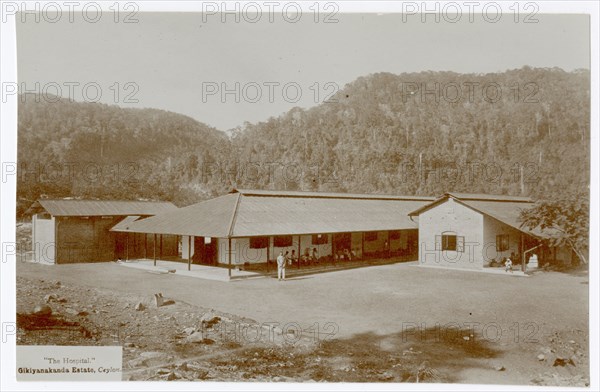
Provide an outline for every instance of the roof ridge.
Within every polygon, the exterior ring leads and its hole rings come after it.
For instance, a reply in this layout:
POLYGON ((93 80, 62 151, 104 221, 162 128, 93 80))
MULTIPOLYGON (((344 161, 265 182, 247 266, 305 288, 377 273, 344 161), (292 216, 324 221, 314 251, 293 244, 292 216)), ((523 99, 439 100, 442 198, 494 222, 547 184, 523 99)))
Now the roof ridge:
POLYGON ((527 196, 518 196, 495 194, 473 193, 453 192, 445 192, 439 199, 449 196, 458 199, 470 200, 493 201, 500 201, 523 202, 532 202, 531 197, 527 196))
POLYGON ((253 189, 233 189, 229 194, 236 193, 248 196, 277 197, 295 197, 318 198, 360 199, 393 200, 413 200, 417 201, 430 200, 435 200, 435 197, 429 196, 407 195, 378 194, 356 193, 330 192, 304 191, 280 191, 253 189))
POLYGON ((228 232, 228 236, 229 238, 232 236, 233 232, 234 225, 237 217, 237 212, 239 204, 242 194, 238 192, 237 197, 232 216, 230 223, 228 232))
POLYGON ((47 201, 70 202, 114 202, 137 203, 155 203, 170 204, 174 204, 173 202, 169 201, 141 200, 134 200, 112 199, 87 199, 65 198, 40 198, 35 201, 40 202, 47 201))

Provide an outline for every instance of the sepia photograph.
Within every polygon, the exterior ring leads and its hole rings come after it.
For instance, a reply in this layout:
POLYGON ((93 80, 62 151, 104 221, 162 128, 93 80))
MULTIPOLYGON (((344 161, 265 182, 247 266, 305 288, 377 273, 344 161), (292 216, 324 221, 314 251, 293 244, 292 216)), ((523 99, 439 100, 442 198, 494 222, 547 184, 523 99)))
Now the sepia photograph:
POLYGON ((544 390, 595 390, 598 386, 598 4, 558 2, 414 2, 278 1, 90 2, 2 1, 2 376, 3 390, 183 390, 214 389, 375 390, 544 390))

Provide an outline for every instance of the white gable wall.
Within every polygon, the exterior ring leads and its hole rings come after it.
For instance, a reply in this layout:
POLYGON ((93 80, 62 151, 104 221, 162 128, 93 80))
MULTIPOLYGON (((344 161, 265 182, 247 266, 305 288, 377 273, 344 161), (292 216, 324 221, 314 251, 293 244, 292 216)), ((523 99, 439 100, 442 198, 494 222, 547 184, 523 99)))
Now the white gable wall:
POLYGON ((55 243, 55 224, 56 220, 53 216, 48 219, 41 218, 41 214, 34 214, 32 217, 32 243, 33 259, 35 262, 48 263, 55 263, 56 244, 55 243))
POLYGON ((466 269, 483 269, 482 253, 484 241, 484 219, 483 215, 449 198, 440 204, 424 212, 419 215, 419 261, 421 265, 459 268, 466 269), (445 231, 464 237, 464 251, 442 251, 441 244, 436 247, 436 236, 441 236, 445 231))

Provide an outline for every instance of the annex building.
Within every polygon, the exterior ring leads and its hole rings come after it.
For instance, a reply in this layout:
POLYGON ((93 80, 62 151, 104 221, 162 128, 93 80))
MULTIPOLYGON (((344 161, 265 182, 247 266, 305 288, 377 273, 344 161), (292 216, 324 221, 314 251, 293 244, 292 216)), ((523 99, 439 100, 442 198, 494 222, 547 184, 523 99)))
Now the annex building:
POLYGON ((410 216, 417 218, 419 229, 419 262, 423 265, 448 267, 466 269, 482 269, 494 261, 498 263, 509 257, 516 264, 527 263, 534 252, 541 262, 555 264, 570 264, 576 256, 566 247, 550 247, 542 245, 541 239, 548 237, 553 233, 536 230, 531 231, 520 227, 519 219, 520 211, 534 207, 533 201, 525 197, 519 197, 481 194, 446 193, 434 201, 411 212, 410 216))
MULTIPOLYGON (((177 210, 176 206, 169 202, 119 201, 109 201, 66 199, 39 199, 27 210, 32 216, 32 242, 33 260, 37 262, 62 264, 67 263, 112 261, 112 260, 145 257, 154 249, 154 237, 131 233, 123 233, 111 231, 129 223, 162 213, 177 210)), ((158 240, 156 245, 164 255, 178 255, 178 240, 176 236, 164 236, 158 240)))

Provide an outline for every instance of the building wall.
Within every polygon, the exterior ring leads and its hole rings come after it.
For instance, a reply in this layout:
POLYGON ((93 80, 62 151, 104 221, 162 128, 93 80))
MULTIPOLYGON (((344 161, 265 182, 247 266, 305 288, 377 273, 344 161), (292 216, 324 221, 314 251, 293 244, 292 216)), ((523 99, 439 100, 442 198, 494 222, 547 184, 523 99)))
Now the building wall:
MULTIPOLYGON (((270 237, 269 246, 269 259, 275 261, 280 251, 285 255, 286 252, 289 252, 289 256, 291 256, 292 251, 295 251, 295 256, 298 256, 299 251, 302 254, 304 245, 309 242, 306 242, 306 238, 302 238, 303 236, 293 235, 292 238, 292 245, 284 247, 279 247, 275 246, 274 241, 274 237, 270 237), (301 246, 299 249, 299 240, 301 246)), ((251 252, 260 252, 260 262, 266 262, 266 256, 267 258, 266 249, 260 250, 254 249, 250 249, 246 252, 246 256, 254 254, 251 252)), ((249 247, 249 239, 245 239, 243 246, 249 247)), ((253 262, 252 259, 248 259, 248 257, 241 259, 245 262, 253 262)))
POLYGON ((302 236, 302 249, 308 248, 312 250, 313 248, 317 248, 317 252, 320 257, 328 257, 332 256, 332 234, 322 234, 322 236, 327 237, 327 243, 318 245, 312 243, 312 235, 302 236))
POLYGON ((409 260, 418 260, 418 249, 419 229, 409 229, 407 230, 400 230, 400 238, 396 239, 390 239, 390 251, 393 256, 401 256, 409 260))
MULTIPOLYGON (((317 249, 319 257, 332 257, 332 234, 321 234, 327 237, 327 243, 318 245, 312 243, 312 235, 292 235, 292 245, 285 247, 274 247, 274 238, 270 237, 268 252, 266 247, 261 249, 250 249, 250 238, 235 238, 231 239, 232 249, 232 265, 248 263, 266 263, 268 254, 270 261, 275 261, 281 250, 284 254, 289 250, 290 256, 293 249, 298 254, 302 255, 308 250, 317 249)), ((399 239, 390 241, 388 231, 379 231, 375 241, 364 241, 365 254, 370 256, 381 254, 385 249, 385 242, 389 240, 390 250, 396 252, 395 256, 401 254, 408 257, 411 249, 414 253, 412 258, 416 261, 418 244, 410 244, 411 237, 418 238, 418 230, 401 230, 399 239)), ((220 264, 228 264, 228 241, 225 237, 216 239, 218 252, 217 259, 220 264)), ((351 236, 351 247, 359 257, 363 245, 362 232, 353 232, 351 236)), ((182 257, 187 259, 187 236, 182 236, 182 257)), ((194 244, 192 240, 192 253, 194 244)))
POLYGON ((181 236, 181 257, 184 259, 188 259, 189 255, 189 249, 187 248, 191 248, 192 256, 194 255, 194 239, 192 235, 191 241, 191 245, 189 241, 190 240, 190 236, 181 236))
POLYGON ((74 263, 89 262, 110 261, 114 259, 115 255, 115 234, 109 230, 124 217, 61 217, 57 218, 56 231, 57 244, 56 263, 74 263))
MULTIPOLYGON (((60 217, 56 219, 56 263, 102 262, 115 260, 119 258, 124 259, 153 258, 153 234, 146 235, 141 233, 125 233, 111 232, 110 229, 124 218, 123 216, 94 216, 90 217, 60 217)), ((178 256, 178 237, 173 235, 162 235, 162 256, 178 256)), ((160 243, 160 236, 157 236, 156 253, 157 257, 161 256, 160 243)))
POLYGON ((484 240, 483 235, 483 215, 450 199, 424 212, 419 215, 419 262, 423 265, 450 267, 466 269, 483 269, 483 261, 482 252, 484 240), (452 232, 459 236, 463 236, 465 241, 464 252, 450 251, 441 251, 441 244, 436 249, 436 236, 440 236, 445 232, 452 232))
MULTIPOLYGON (((275 261, 281 250, 285 255, 285 252, 295 250, 297 256, 300 248, 300 256, 308 249, 316 248, 320 257, 331 256, 331 234, 323 234, 328 236, 328 244, 312 245, 312 235, 293 236, 292 241, 292 245, 287 247, 275 247, 273 237, 270 237, 268 252, 266 247, 261 249, 250 249, 250 238, 235 238, 231 240, 232 248, 232 264, 257 263, 266 263, 268 254, 270 260, 275 261)), ((228 240, 225 238, 218 238, 217 243, 218 254, 217 258, 219 263, 224 264, 228 264, 228 240)))
MULTIPOLYGON (((154 234, 136 233, 115 233, 116 243, 113 245, 115 249, 115 258, 128 259, 138 259, 143 258, 154 259, 154 234)), ((164 234, 161 241, 161 235, 156 235, 156 258, 178 256, 179 252, 178 236, 174 235, 168 235, 164 234)))
MULTIPOLYGON (((513 252, 519 257, 520 252, 521 232, 514 228, 496 220, 488 216, 484 216, 484 224, 483 228, 484 238, 482 250, 482 256, 484 265, 488 263, 494 259, 499 262, 505 257, 510 257, 513 252), (508 235, 509 241, 509 249, 505 251, 498 251, 496 247, 496 235, 508 235)), ((513 260, 514 264, 520 262, 520 260, 513 260)))
POLYGON ((400 238, 396 239, 389 239, 390 251, 394 252, 398 251, 407 247, 407 241, 408 237, 404 230, 400 232, 400 238))
MULTIPOLYGON (((175 235, 162 235, 162 255, 171 257, 179 255, 179 236, 175 235)), ((151 250, 148 247, 148 255, 151 250)), ((141 234, 141 238, 145 235, 141 234)))
POLYGON ((385 250, 385 245, 386 241, 389 241, 388 231, 378 231, 377 234, 377 239, 373 241, 368 241, 365 237, 364 246, 364 252, 366 255, 381 252, 385 250))
POLYGON ((358 258, 362 257, 363 236, 363 232, 354 232, 352 233, 351 234, 351 249, 358 258))
POLYGON ((53 217, 43 218, 44 214, 34 214, 32 217, 32 242, 33 260, 36 262, 51 263, 55 262, 56 247, 55 240, 55 227, 56 219, 53 217))

